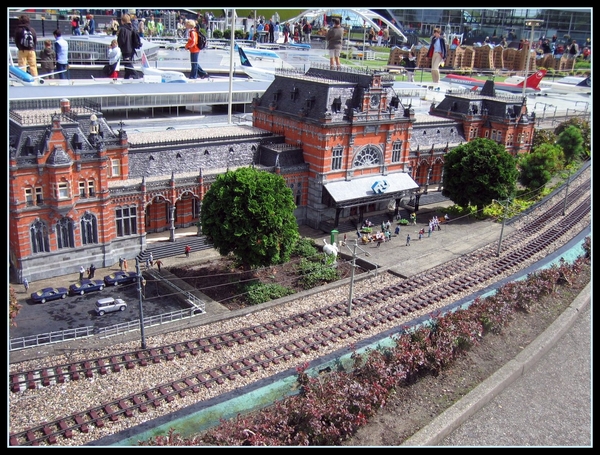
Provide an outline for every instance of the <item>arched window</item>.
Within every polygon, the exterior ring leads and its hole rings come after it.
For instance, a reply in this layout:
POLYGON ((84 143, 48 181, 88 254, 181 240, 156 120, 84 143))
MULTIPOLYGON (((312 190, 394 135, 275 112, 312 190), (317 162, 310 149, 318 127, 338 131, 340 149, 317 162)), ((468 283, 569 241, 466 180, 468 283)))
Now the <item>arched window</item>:
POLYGON ((40 220, 36 220, 30 227, 30 237, 32 252, 37 253, 50 252, 48 230, 46 224, 40 220))
POLYGON ((59 249, 68 248, 75 248, 74 235, 74 225, 72 220, 68 218, 63 218, 56 223, 57 245, 59 249))
POLYGON ((362 149, 356 156, 353 163, 354 167, 363 167, 376 165, 381 162, 380 156, 380 152, 377 147, 370 145, 362 149))
POLYGON ((97 220, 95 216, 87 212, 81 219, 80 224, 81 228, 82 245, 93 244, 98 243, 97 224, 97 220))

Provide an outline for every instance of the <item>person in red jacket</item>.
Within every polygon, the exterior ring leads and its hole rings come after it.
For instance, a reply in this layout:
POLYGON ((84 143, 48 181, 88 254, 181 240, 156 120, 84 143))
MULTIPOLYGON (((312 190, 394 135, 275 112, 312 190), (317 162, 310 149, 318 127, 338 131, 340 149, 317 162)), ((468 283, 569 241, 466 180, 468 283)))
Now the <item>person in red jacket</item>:
POLYGON ((202 79, 208 77, 208 73, 201 68, 198 62, 200 50, 198 43, 199 38, 195 20, 186 20, 186 28, 188 31, 188 40, 185 47, 190 52, 191 70, 189 78, 192 79, 196 79, 199 77, 202 79))

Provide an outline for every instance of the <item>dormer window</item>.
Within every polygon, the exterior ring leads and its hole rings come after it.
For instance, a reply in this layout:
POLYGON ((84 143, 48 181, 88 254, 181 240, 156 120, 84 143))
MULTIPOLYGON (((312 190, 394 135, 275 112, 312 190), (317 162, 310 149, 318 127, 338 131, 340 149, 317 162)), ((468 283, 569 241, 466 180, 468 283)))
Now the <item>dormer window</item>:
POLYGON ((295 87, 291 89, 291 99, 292 101, 296 101, 298 99, 299 95, 299 89, 295 87))
POLYGON ((315 101, 315 97, 313 96, 311 97, 306 99, 305 102, 306 109, 311 109, 314 105, 315 101))
POLYGON ((273 99, 274 101, 278 101, 281 95, 281 90, 278 90, 273 93, 273 99))
POLYGON ((332 104, 331 107, 332 111, 335 113, 337 113, 341 111, 342 102, 341 101, 341 97, 339 97, 334 99, 332 104))

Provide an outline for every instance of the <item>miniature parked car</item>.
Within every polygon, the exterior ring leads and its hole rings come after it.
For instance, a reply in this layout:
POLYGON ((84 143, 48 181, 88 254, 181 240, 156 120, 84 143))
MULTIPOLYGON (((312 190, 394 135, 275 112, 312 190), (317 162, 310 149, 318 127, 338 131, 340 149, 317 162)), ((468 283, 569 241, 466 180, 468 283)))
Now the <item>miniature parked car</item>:
POLYGON ((115 286, 121 284, 127 284, 135 282, 137 279, 137 273, 133 271, 118 271, 104 277, 104 281, 107 286, 115 286))
POLYGON ((127 307, 126 302, 119 298, 114 298, 111 297, 107 298, 100 299, 96 302, 96 306, 95 310, 98 315, 102 316, 106 313, 118 311, 124 311, 127 307))
POLYGON ((103 290, 105 286, 104 280, 97 280, 85 279, 80 282, 74 283, 69 286, 69 293, 72 295, 83 295, 88 292, 99 291, 103 290))
POLYGON ((31 298, 34 303, 44 303, 47 301, 66 298, 69 291, 66 287, 48 287, 40 290, 31 294, 31 298))

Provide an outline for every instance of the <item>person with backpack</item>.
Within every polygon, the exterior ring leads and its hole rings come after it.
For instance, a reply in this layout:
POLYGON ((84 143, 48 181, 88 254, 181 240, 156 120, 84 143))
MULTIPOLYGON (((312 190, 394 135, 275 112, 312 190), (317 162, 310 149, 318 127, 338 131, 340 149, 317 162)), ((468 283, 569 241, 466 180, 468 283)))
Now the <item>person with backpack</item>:
POLYGON ((133 69, 133 59, 137 49, 141 48, 141 41, 137 31, 133 29, 131 22, 131 18, 129 14, 123 14, 121 18, 121 26, 118 31, 117 38, 117 42, 122 54, 122 59, 125 72, 124 79, 139 79, 137 72, 133 69))
POLYGON ((191 69, 189 79, 196 79, 199 77, 202 79, 208 77, 208 73, 201 68, 198 62, 200 50, 199 43, 199 33, 196 27, 196 20, 187 19, 185 24, 188 31, 188 40, 185 46, 185 49, 189 50, 190 54, 191 69))
POLYGON ((59 79, 69 79, 68 68, 68 42, 63 38, 60 30, 56 29, 53 33, 55 39, 54 46, 56 57, 56 71, 63 71, 59 75, 59 79))
POLYGON ((569 59, 571 59, 576 58, 579 52, 579 50, 577 42, 574 39, 569 49, 569 59))
POLYGON ((18 66, 25 71, 27 71, 34 77, 38 76, 36 47, 37 43, 37 36, 35 30, 30 27, 30 20, 29 16, 24 14, 19 17, 15 28, 14 37, 15 44, 18 50, 18 66))

